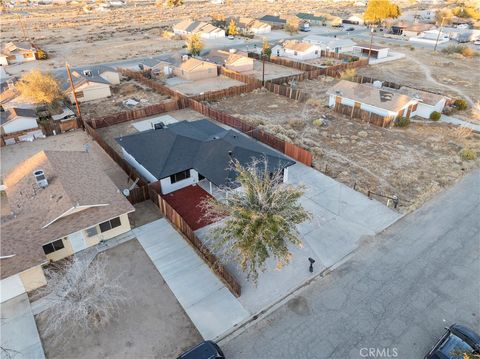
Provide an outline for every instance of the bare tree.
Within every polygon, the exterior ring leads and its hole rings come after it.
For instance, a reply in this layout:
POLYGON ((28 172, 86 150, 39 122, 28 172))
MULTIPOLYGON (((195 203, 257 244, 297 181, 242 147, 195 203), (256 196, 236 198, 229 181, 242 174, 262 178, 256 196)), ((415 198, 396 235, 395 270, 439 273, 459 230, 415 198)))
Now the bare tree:
POLYGON ((301 246, 301 240, 296 225, 301 223, 311 218, 311 214, 306 211, 298 201, 304 191, 302 187, 296 187, 283 183, 283 171, 276 171, 272 173, 266 158, 263 159, 253 159, 249 165, 244 166, 237 160, 233 160, 230 169, 238 174, 235 183, 241 186, 240 190, 236 190, 226 187, 222 189, 226 200, 221 202, 211 198, 204 200, 201 204, 205 217, 213 221, 223 220, 209 234, 215 248, 224 256, 229 257, 239 263, 243 271, 247 272, 248 278, 256 282, 258 275, 258 270, 265 270, 267 258, 273 257, 277 263, 277 269, 289 263, 291 256, 289 244, 301 246))
POLYGON ((41 319, 44 324, 43 334, 55 341, 60 339, 67 340, 72 335, 80 331, 90 331, 104 326, 114 318, 123 305, 127 302, 126 293, 120 282, 120 275, 112 276, 106 274, 107 261, 104 254, 100 254, 90 263, 74 258, 62 266, 57 266, 46 270, 47 284, 41 291, 50 302, 50 307, 45 311, 41 313, 41 319))

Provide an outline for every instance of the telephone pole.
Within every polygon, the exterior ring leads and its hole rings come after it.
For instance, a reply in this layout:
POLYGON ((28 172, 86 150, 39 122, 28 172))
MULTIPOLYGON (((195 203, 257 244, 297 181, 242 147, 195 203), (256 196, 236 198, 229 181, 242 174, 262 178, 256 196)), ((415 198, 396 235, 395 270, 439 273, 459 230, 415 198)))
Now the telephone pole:
POLYGON ((367 64, 369 64, 369 60, 370 62, 372 48, 373 38, 374 29, 372 25, 371 32, 371 36, 369 50, 368 55, 368 59, 367 64))
MULTIPOLYGON (((75 89, 71 73, 70 68, 68 63, 66 63, 66 68, 70 83, 72 90, 73 95, 75 102, 78 115, 78 118, 82 119, 81 118, 81 112, 75 89)), ((82 123, 82 128, 83 126, 83 121, 82 123)))
POLYGON ((442 17, 442 19, 439 31, 437 36, 436 41, 434 48, 434 52, 436 52, 437 47, 439 39, 444 23, 445 17, 442 17))

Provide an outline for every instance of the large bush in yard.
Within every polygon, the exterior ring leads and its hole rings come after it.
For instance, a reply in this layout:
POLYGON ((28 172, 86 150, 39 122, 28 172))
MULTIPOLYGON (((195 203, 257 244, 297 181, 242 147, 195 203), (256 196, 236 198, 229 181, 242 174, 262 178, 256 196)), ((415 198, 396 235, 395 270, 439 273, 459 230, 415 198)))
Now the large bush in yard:
POLYGON ((399 127, 401 128, 408 127, 408 126, 410 123, 410 119, 408 118, 403 117, 399 119, 395 119, 394 124, 395 127, 399 127))
POLYGON ((441 117, 441 113, 436 111, 435 111, 430 114, 430 119, 433 121, 438 121, 441 117))
POLYGON ((466 110, 468 107, 468 105, 466 101, 462 99, 458 99, 454 101, 454 107, 455 107, 459 110, 466 110))

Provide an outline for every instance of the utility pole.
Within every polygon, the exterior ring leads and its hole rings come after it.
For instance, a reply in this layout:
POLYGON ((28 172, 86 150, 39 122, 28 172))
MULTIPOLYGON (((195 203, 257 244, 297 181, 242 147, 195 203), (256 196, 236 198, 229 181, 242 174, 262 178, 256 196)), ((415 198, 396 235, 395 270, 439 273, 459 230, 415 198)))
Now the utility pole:
POLYGON ((264 88, 265 82, 265 55, 263 51, 261 52, 262 60, 262 85, 264 88))
MULTIPOLYGON (((75 102, 78 115, 78 116, 81 120, 81 112, 77 97, 73 81, 69 65, 66 62, 66 68, 73 94, 75 102)), ((83 126, 83 121, 82 123, 82 128, 83 126)))
POLYGON ((442 19, 439 31, 437 37, 436 42, 434 48, 434 52, 436 52, 437 47, 440 35, 443 28, 445 17, 442 17, 442 19))
POLYGON ((369 50, 368 55, 368 59, 367 64, 369 64, 369 60, 370 62, 372 48, 373 38, 374 29, 372 25, 371 32, 371 36, 369 50))

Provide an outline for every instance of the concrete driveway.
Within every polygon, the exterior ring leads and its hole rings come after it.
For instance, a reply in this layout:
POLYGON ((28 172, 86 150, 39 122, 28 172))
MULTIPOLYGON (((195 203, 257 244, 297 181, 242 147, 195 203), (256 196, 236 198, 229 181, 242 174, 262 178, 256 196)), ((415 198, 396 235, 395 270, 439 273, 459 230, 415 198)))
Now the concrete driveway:
MULTIPOLYGON (((301 200, 302 205, 313 214, 313 221, 297 226, 303 240, 303 248, 290 247, 293 256, 289 265, 280 270, 275 269, 276 263, 272 260, 268 260, 266 270, 259 275, 257 286, 247 280, 246 276, 237 264, 232 262, 226 264, 227 268, 233 273, 242 285, 242 295, 239 299, 245 309, 254 314, 270 306, 312 278, 341 260, 347 255, 358 247, 363 240, 370 238, 390 225, 401 217, 398 213, 378 202, 370 199, 358 192, 305 165, 298 163, 289 168, 288 183, 305 186, 305 193, 301 200), (309 257, 315 258, 314 273, 309 272, 309 257)), ((208 233, 215 224, 196 230, 197 236, 210 246, 208 233)))
POLYGON ((41 359, 45 358, 44 352, 27 294, 24 293, 6 301, 1 304, 1 344, 2 350, 0 358, 18 358, 41 359))

